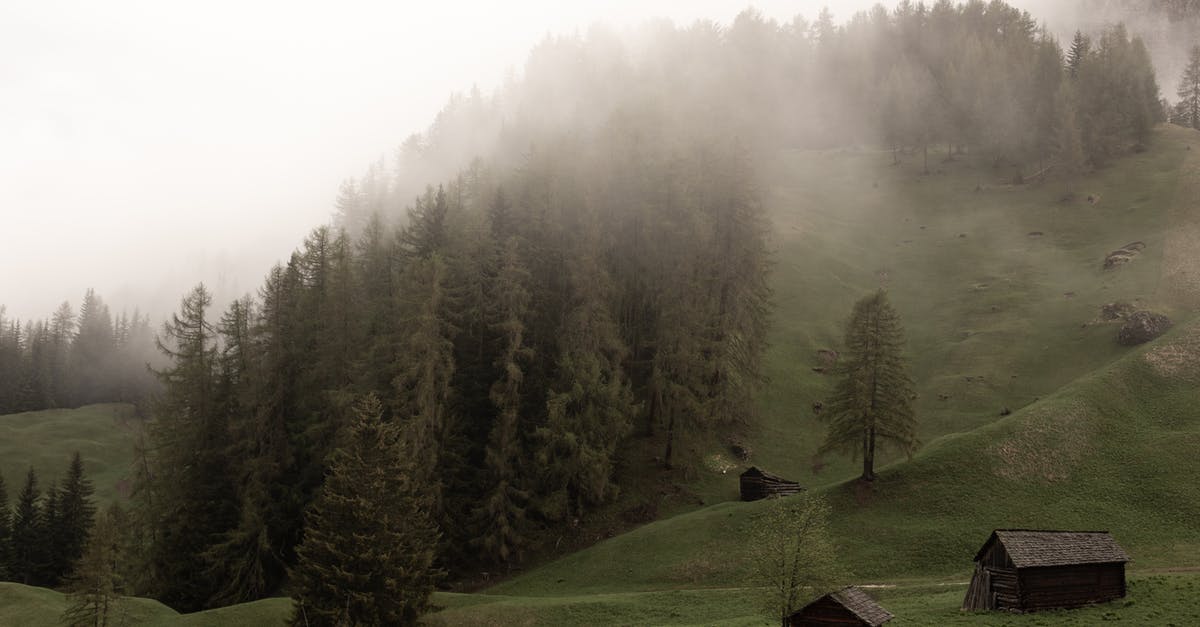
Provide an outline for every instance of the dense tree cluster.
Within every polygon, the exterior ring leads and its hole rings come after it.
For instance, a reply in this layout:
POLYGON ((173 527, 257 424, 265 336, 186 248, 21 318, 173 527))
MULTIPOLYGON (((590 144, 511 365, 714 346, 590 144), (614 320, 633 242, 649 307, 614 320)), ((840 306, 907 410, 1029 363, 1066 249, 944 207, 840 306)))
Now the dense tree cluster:
POLYGON ((353 423, 356 400, 377 395, 384 421, 395 426, 412 463, 411 478, 442 536, 437 564, 450 570, 507 567, 519 559, 539 529, 570 523, 618 494, 620 463, 689 469, 698 459, 697 444, 749 422, 767 325, 768 299, 765 230, 747 159, 734 142, 712 137, 651 141, 644 134, 663 130, 614 120, 612 130, 592 137, 564 137, 555 145, 533 148, 522 169, 505 177, 477 163, 452 182, 417 198, 401 227, 375 214, 355 238, 329 227, 316 228, 287 264, 272 269, 256 299, 238 300, 218 319, 203 286, 189 294, 159 340, 170 364, 158 373, 165 390, 150 427, 134 511, 145 531, 145 591, 182 610, 257 598, 278 590, 304 536, 304 516, 353 423))
POLYGON ((0 476, 0 579, 36 586, 53 587, 60 585, 74 570, 76 563, 83 554, 93 522, 95 507, 92 501, 93 488, 90 480, 84 475, 81 456, 75 453, 61 482, 41 492, 36 474, 31 467, 17 498, 15 506, 11 510, 4 481, 0 476))
POLYGON ((71 407, 100 402, 138 402, 154 391, 154 380, 145 366, 153 356, 153 334, 148 317, 135 311, 131 317, 123 313, 114 318, 106 304, 91 290, 87 291, 77 316, 68 303, 63 303, 48 320, 22 322, 6 319, 4 306, 0 306, 0 414, 64 407, 71 407))

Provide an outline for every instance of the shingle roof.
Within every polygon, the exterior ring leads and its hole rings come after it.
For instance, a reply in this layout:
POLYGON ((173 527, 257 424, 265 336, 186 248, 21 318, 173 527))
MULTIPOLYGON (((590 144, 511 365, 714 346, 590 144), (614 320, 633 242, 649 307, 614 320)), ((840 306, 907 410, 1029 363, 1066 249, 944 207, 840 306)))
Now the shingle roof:
POLYGON ((861 589, 853 586, 849 586, 841 590, 827 595, 872 627, 877 627, 892 619, 894 615, 881 607, 861 589))
MULTIPOLYGON (((993 537, 1002 544, 1014 564, 1017 568, 1122 562, 1131 561, 1128 555, 1108 532, 1102 531, 1083 532, 1028 530, 994 530, 993 537)), ((993 540, 989 540, 975 557, 977 562, 993 540)))
POLYGON ((766 471, 754 466, 752 466, 741 474, 740 477, 761 477, 765 479, 791 484, 798 484, 797 482, 786 479, 772 473, 766 471))

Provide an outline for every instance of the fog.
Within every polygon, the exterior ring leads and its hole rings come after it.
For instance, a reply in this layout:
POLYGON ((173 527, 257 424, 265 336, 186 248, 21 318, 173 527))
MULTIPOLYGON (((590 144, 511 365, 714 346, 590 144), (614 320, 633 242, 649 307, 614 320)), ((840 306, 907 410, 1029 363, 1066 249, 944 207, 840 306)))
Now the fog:
MULTIPOLYGON (((703 18, 726 24, 747 5, 739 0, 541 2, 514 3, 438 2, 415 10, 389 2, 322 3, 206 3, 202 10, 183 10, 159 2, 69 2, 7 3, 0 10, 0 221, 5 243, 0 248, 0 300, 13 318, 43 317, 63 300, 77 301, 92 286, 117 309, 140 307, 158 315, 173 308, 183 290, 202 280, 224 299, 254 290, 271 263, 286 256, 311 227, 328 221, 339 182, 393 151, 409 134, 425 130, 451 93, 476 87, 489 94, 509 75, 519 75, 529 49, 548 34, 570 34, 598 22, 623 28, 660 16, 684 25, 703 18)), ((1057 32, 1071 32, 1085 3, 1017 1, 1013 5, 1030 10, 1057 32)), ((822 1, 769 1, 753 5, 767 17, 786 22, 799 13, 813 19, 822 1)), ((838 22, 874 3, 856 0, 828 4, 838 22)), ((1172 93, 1176 76, 1159 74, 1164 93, 1172 93)), ((1176 62, 1164 52, 1155 60, 1174 71, 1176 62)))
MULTIPOLYGON (((620 27, 660 15, 685 24, 702 17, 727 22, 746 6, 741 1, 588 2, 429 3, 418 10, 387 2, 322 3, 212 2, 188 11, 160 2, 70 2, 6 3, 0 10, 0 230, 5 236, 0 251, 0 300, 16 318, 44 317, 63 299, 77 304, 85 289, 92 286, 117 309, 139 307, 157 314, 173 309, 184 289, 202 280, 226 297, 254 290, 271 264, 289 253, 312 226, 328 221, 339 182, 392 150, 408 135, 425 129, 451 93, 477 86, 487 94, 510 72, 519 73, 529 49, 548 33, 571 33, 599 20, 620 27)), ((788 19, 797 12, 816 15, 820 2, 758 2, 765 16, 788 19)), ((869 2, 846 2, 833 7, 839 19, 869 2)))

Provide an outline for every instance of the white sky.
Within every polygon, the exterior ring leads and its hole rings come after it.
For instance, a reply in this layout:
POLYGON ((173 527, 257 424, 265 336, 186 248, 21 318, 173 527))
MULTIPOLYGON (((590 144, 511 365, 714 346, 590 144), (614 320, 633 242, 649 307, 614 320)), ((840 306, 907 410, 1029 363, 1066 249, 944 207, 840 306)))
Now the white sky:
MULTIPOLYGON (((570 33, 597 21, 623 26, 661 15, 686 24, 704 16, 726 24, 748 4, 739 0, 466 2, 450 0, 415 2, 236 2, 0 0, 0 300, 16 318, 47 317, 63 299, 77 307, 84 290, 93 286, 116 309, 140 305, 157 313, 172 309, 186 289, 202 280, 226 295, 255 290, 273 261, 286 257, 310 228, 328 220, 339 181, 360 174, 371 160, 390 151, 411 133, 424 130, 452 91, 478 86, 489 93, 510 69, 520 70, 530 48, 547 33, 570 33)), ((754 5, 766 15, 784 20, 800 12, 811 19, 825 2, 818 0, 761 0, 754 5)), ((827 2, 839 20, 872 1, 827 2)))

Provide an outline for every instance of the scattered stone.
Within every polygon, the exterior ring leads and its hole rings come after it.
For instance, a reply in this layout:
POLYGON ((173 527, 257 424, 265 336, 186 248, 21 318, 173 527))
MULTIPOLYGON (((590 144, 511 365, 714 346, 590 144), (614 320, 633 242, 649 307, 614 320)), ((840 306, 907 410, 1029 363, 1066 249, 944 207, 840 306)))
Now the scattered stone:
POLYGON ((1044 233, 1040 231, 1033 231, 1028 233, 1028 237, 1034 238, 1038 238, 1043 237, 1044 233))
POLYGON ((1103 269, 1108 270, 1132 261, 1136 257, 1145 249, 1146 245, 1140 241, 1136 241, 1108 254, 1104 260, 1103 269))
POLYGON ((1099 203, 1102 197, 1098 194, 1087 195, 1087 202, 1093 205, 1095 205, 1099 203))
POLYGON ((941 393, 939 393, 938 397, 940 401, 945 401, 949 400, 950 396, 949 394, 941 393))
POLYGON ((1007 416, 1011 414, 1011 410, 1007 407, 1003 407, 1000 412, 1000 416, 1007 416))
POLYGON ((1072 291, 1068 291, 1064 293, 1064 297, 1070 299, 1075 297, 1076 293, 1072 291))
POLYGON ((812 404, 812 410, 814 414, 820 414, 824 407, 823 402, 817 401, 812 404))
POLYGON ((957 236, 960 238, 967 238, 967 234, 963 233, 961 233, 957 236))
POLYGON ((1129 315, 1118 334, 1118 343, 1127 346, 1133 346, 1147 342, 1160 336, 1172 327, 1172 322, 1164 315, 1148 311, 1138 311, 1129 315))
POLYGON ((820 374, 824 374, 827 370, 823 367, 812 367, 811 370, 816 373, 820 374))
POLYGON ((1110 322, 1126 319, 1135 312, 1136 308, 1130 303, 1122 301, 1115 301, 1101 306, 1100 320, 1110 322))
POLYGON ((920 230, 926 230, 927 227, 924 225, 919 226, 920 230))
POLYGON ((837 351, 830 349, 819 349, 817 352, 818 359, 827 366, 831 366, 837 363, 839 356, 837 351))

